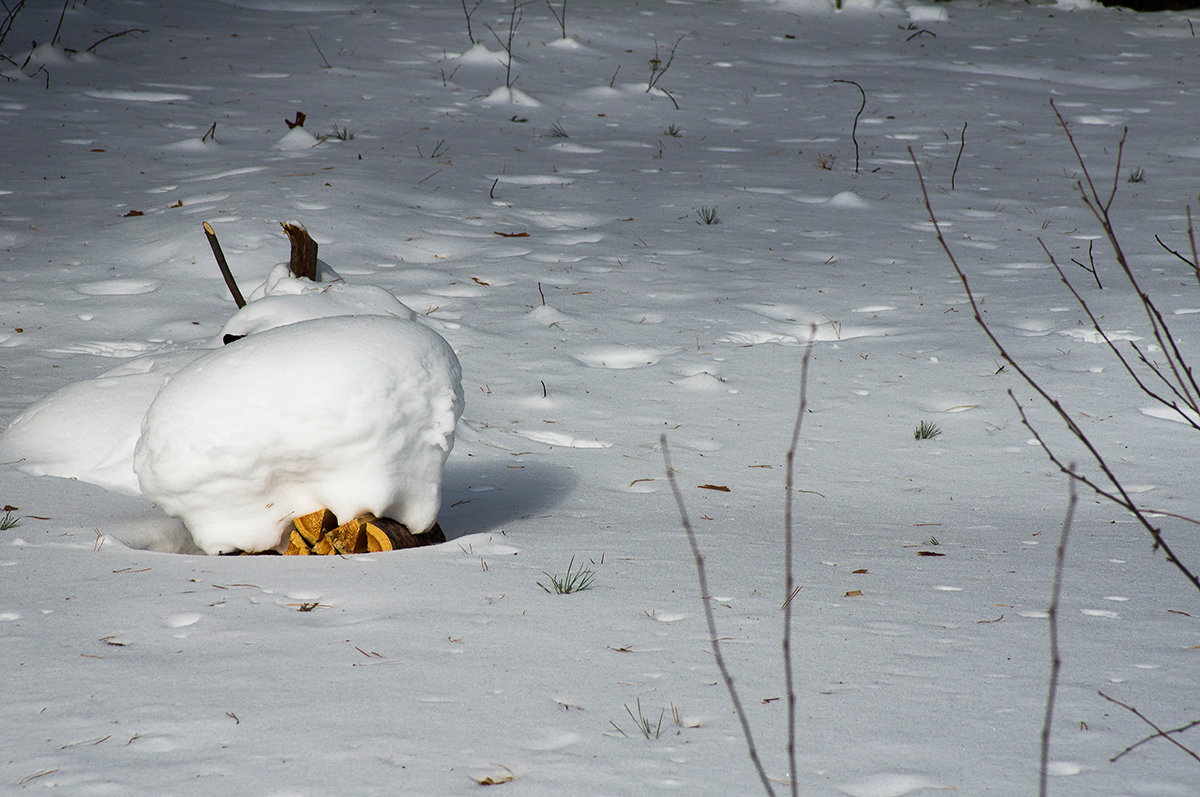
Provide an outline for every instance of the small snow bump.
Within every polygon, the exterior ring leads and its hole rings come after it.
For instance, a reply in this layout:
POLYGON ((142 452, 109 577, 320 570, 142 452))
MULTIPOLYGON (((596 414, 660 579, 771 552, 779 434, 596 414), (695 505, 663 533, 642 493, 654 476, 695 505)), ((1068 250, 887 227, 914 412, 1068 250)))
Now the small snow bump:
POLYGON ((845 191, 837 194, 828 200, 828 204, 833 207, 852 209, 866 209, 871 207, 871 204, 856 193, 852 191, 845 191))
POLYGON ((1081 614, 1088 616, 1099 617, 1111 619, 1117 619, 1121 616, 1117 613, 1109 610, 1093 609, 1081 609, 1081 614))
POLYGON ((20 620, 22 616, 18 613, 14 612, 0 612, 0 622, 10 622, 20 620))
POLYGON ((193 625, 202 620, 202 615, 198 613, 179 613, 164 618, 164 625, 169 628, 181 628, 193 625))
POLYGON ((915 791, 926 789, 938 789, 945 788, 938 783, 923 776, 907 774, 886 773, 869 776, 851 783, 838 786, 839 791, 852 797, 901 797, 915 791))
POLYGON ((943 585, 935 585, 933 588, 936 590, 941 591, 952 592, 963 591, 963 588, 951 586, 943 585))

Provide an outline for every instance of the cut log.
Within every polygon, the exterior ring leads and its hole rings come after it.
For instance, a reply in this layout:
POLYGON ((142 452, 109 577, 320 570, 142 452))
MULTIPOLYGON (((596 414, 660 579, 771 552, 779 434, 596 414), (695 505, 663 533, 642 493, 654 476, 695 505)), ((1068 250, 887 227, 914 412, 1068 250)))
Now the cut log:
POLYGON ((328 508, 294 519, 286 555, 347 555, 407 549, 445 542, 445 535, 437 524, 426 532, 414 534, 403 524, 390 518, 380 517, 367 513, 339 525, 334 514, 328 508))
POLYGON ((446 541, 444 534, 439 525, 435 524, 430 530, 417 534, 412 533, 405 525, 389 518, 375 518, 369 524, 382 532, 392 542, 390 550, 398 550, 412 548, 441 543, 446 541))
POLYGON ((293 523, 295 529, 307 544, 311 547, 321 540, 338 525, 336 517, 327 507, 295 519, 293 523))
POLYGON ((367 552, 367 533, 364 527, 372 516, 366 515, 354 519, 337 527, 328 534, 327 538, 337 553, 347 555, 367 552))
POLYGON ((280 222, 289 239, 291 246, 291 253, 289 263, 289 269, 294 276, 316 281, 317 268, 318 246, 303 226, 296 222, 280 222))

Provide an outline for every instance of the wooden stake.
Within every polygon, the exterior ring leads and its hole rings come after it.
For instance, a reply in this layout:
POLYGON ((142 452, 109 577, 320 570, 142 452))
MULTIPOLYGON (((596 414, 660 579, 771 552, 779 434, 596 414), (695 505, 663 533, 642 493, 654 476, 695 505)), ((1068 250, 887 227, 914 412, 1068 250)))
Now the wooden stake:
POLYGON ((219 243, 214 230, 206 220, 203 227, 225 282, 231 293, 238 309, 244 307, 246 303, 229 268, 228 264, 219 243))
POLYGON ((291 254, 289 262, 289 269, 294 276, 316 281, 318 245, 311 237, 303 226, 294 222, 280 222, 289 239, 291 246, 291 254))

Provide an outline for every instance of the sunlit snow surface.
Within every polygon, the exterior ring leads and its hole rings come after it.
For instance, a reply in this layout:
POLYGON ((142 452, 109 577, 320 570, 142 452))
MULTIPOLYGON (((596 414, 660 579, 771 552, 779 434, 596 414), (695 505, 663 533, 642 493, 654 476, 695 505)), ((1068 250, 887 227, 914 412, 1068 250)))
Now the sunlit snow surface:
MULTIPOLYGON (((808 795, 1034 795, 1050 662, 1047 607, 1068 488, 1008 397, 1061 456, 1095 477, 1098 469, 984 338, 924 212, 908 148, 924 170, 934 208, 994 332, 1105 453, 1185 561, 1200 562, 1195 480, 1196 432, 1136 389, 1049 264, 1043 242, 1123 350, 1162 353, 1075 186, 1083 174, 1047 103, 1053 97, 1111 206, 1126 255, 1191 360, 1200 329, 1195 274, 1154 240, 1188 253, 1186 208, 1200 192, 1199 17, 1190 12, 1141 15, 1082 2, 845 2, 841 14, 814 0, 619 0, 566 4, 567 39, 545 3, 522 6, 510 68, 493 32, 506 38, 512 4, 487 0, 467 20, 458 1, 279 0, 161 3, 92 0, 63 3, 24 3, 5 39, 0 82, 0 387, 0 499, 17 525, 0 532, 0 645, 5 661, 0 792, 93 795, 457 795, 480 791, 524 795, 754 795, 760 786, 713 658, 691 556, 665 477, 659 435, 665 434, 705 560, 717 630, 773 788, 808 795), (259 301, 236 315, 200 226, 214 226, 240 286, 253 289, 287 253, 283 219, 304 222, 341 278, 277 286, 304 327, 312 294, 375 323, 419 324, 446 339, 461 364, 466 405, 445 470, 438 519, 449 542, 417 550, 348 557, 199 557, 182 525, 141 495, 131 463, 145 412, 171 372, 282 331, 259 301), (781 659, 785 454, 796 409, 800 357, 815 336, 795 477, 796 593, 792 598, 797 740, 794 770, 785 752, 788 702, 781 659), (566 596, 542 590, 570 564, 595 569, 594 588, 566 596), (55 434, 25 435, 26 462, 8 451, 34 407, 55 434), (635 727, 637 713, 663 728, 648 740, 635 727), (919 421, 938 424, 937 439, 913 440, 919 421), (211 355, 236 328, 253 334, 211 355)), ((1194 797, 1196 761, 1160 737, 1146 724, 1097 692, 1132 705, 1166 731, 1197 720, 1197 596, 1123 512, 1082 492, 1070 538, 1058 622, 1062 663, 1047 773, 1054 797, 1194 797)), ((348 368, 336 357, 291 384, 259 386, 288 409, 339 390, 315 371, 348 368)), ((327 406, 313 430, 350 421, 327 406)), ((242 432, 261 449, 262 414, 242 432)), ((1198 728, 1172 736, 1196 750, 1198 728)))

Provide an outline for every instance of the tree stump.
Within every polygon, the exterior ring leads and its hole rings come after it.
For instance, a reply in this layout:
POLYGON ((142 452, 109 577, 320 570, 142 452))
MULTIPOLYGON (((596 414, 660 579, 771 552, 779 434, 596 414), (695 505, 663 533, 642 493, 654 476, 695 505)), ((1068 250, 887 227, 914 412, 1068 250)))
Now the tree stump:
POLYGON ((311 237, 305 228, 297 222, 280 222, 290 241, 291 249, 289 264, 289 270, 294 276, 316 281, 317 271, 318 245, 311 237))

